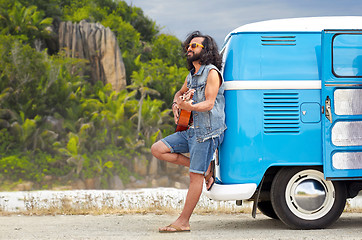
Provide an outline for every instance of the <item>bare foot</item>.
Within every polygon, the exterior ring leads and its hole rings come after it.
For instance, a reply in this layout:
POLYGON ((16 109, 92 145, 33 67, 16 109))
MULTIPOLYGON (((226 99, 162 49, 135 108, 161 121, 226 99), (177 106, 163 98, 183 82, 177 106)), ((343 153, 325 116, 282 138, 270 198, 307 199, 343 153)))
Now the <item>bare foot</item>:
POLYGON ((211 188, 214 182, 214 178, 211 176, 206 182, 205 180, 206 185, 206 189, 209 191, 211 188))
POLYGON ((210 191, 213 185, 215 180, 214 177, 214 169, 213 162, 211 162, 207 170, 205 178, 206 189, 209 191, 210 191))

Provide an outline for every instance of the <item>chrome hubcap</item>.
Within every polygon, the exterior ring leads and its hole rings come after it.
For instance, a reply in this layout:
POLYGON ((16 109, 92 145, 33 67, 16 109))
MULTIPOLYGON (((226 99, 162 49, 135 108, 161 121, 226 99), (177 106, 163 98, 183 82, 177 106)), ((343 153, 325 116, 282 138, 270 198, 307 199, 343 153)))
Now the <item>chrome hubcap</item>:
POLYGON ((324 201, 325 203, 326 195, 326 190, 322 184, 318 181, 314 179, 309 179, 307 180, 302 180, 296 187, 294 191, 295 200, 298 206, 300 206, 303 210, 312 212, 318 210, 321 206, 322 208, 324 201))

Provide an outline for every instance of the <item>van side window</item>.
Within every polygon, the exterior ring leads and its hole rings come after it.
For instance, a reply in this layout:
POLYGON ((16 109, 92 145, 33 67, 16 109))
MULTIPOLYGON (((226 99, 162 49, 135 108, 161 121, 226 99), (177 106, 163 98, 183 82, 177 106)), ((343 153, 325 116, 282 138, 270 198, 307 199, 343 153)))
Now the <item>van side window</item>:
POLYGON ((362 42, 362 35, 352 34, 339 34, 334 37, 333 42, 333 54, 332 58, 333 64, 333 74, 337 77, 362 77, 362 48, 360 43, 362 42))

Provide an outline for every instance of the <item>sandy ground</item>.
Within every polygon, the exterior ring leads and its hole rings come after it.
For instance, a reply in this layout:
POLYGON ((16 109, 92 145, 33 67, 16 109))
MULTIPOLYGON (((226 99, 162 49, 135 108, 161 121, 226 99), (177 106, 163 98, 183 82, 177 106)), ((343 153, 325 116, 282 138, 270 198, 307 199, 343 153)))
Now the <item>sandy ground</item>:
POLYGON ((168 225, 177 217, 173 215, 138 214, 134 215, 111 215, 93 216, 89 215, 83 216, 66 216, 62 215, 54 216, 4 216, 0 217, 0 239, 133 239, 234 239, 339 239, 362 239, 362 213, 343 213, 340 219, 328 229, 318 230, 290 230, 284 224, 279 221, 268 218, 260 214, 254 219, 248 214, 194 215, 191 220, 191 233, 168 233, 164 234, 158 233, 158 227, 168 225))

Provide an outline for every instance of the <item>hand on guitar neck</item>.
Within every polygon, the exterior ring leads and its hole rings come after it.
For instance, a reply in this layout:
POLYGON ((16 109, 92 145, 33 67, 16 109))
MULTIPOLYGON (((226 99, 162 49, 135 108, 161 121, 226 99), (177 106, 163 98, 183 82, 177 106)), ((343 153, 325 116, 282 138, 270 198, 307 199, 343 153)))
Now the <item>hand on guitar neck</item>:
MULTIPOLYGON (((176 129, 175 131, 183 131, 188 129, 189 127, 190 122, 191 118, 191 111, 183 110, 185 109, 180 109, 179 113, 178 118, 176 129)), ((189 89, 188 91, 183 94, 180 98, 184 101, 193 102, 192 98, 195 91, 194 89, 189 89)))

